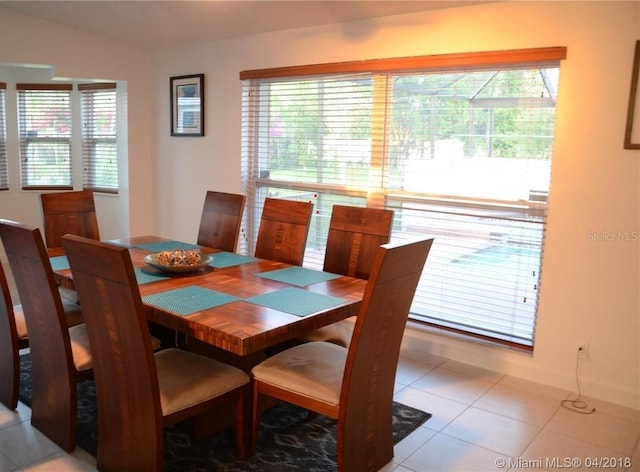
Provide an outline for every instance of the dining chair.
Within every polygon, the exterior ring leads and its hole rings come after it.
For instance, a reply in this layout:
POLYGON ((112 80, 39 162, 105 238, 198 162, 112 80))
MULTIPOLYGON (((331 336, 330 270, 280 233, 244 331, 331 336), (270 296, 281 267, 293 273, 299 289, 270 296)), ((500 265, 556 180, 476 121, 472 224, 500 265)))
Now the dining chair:
POLYGON ((46 244, 48 248, 61 247, 61 237, 68 233, 75 234, 95 239, 100 239, 99 230, 93 195, 93 191, 84 190, 80 191, 74 191, 47 193, 40 194, 41 206, 46 244))
POLYGON ((13 306, 9 285, 3 266, 0 263, 0 378, 4 380, 0 384, 0 402, 12 411, 17 407, 19 390, 19 377, 20 371, 19 350, 28 347, 27 331, 21 306, 13 306))
POLYGON ((231 403, 235 409, 235 432, 239 458, 246 458, 250 443, 250 417, 247 413, 250 406, 250 378, 245 372, 207 357, 174 348, 165 349, 154 354, 151 346, 146 309, 142 301, 128 249, 75 235, 66 235, 62 239, 76 287, 83 301, 83 310, 89 338, 93 349, 98 412, 98 441, 97 468, 102 471, 139 470, 163 470, 163 428, 203 413, 212 408, 226 408, 231 403))
POLYGON ((302 265, 311 219, 313 203, 309 201, 297 201, 267 197, 264 202, 258 234, 256 240, 255 257, 277 261, 299 266, 302 265))
POLYGON ((203 208, 197 239, 197 245, 214 248, 229 252, 235 252, 239 237, 242 217, 246 199, 245 195, 219 192, 215 191, 207 191, 203 208))
MULTIPOLYGON (((92 377, 92 357, 84 323, 69 327, 69 313, 65 313, 64 305, 57 289, 53 272, 41 234, 39 229, 14 222, 1 221, 0 226, 0 235, 15 281, 26 323, 32 367, 32 380, 31 421, 32 425, 64 450, 70 452, 75 448, 77 423, 77 400, 76 383, 92 377)), ((79 309, 77 315, 82 316, 79 309)))
MULTIPOLYGON (((378 247, 389 242, 392 230, 393 211, 379 208, 338 205, 333 205, 328 232, 323 269, 324 271, 368 280, 378 247)), ((347 347, 352 335, 356 317, 346 319, 318 329, 311 332, 299 339, 304 342, 319 341, 331 342, 347 347)))
MULTIPOLYGON (((46 245, 48 249, 61 247, 61 237, 68 233, 76 234, 95 239, 100 239, 93 192, 88 190, 72 191, 46 193, 41 193, 40 197, 44 234, 46 245)), ((58 289, 62 298, 73 303, 79 303, 77 293, 72 289, 60 286, 58 289)))
POLYGON ((410 307, 430 249, 434 239, 422 239, 411 242, 382 245, 377 249, 350 345, 346 348, 332 343, 314 342, 304 343, 280 352, 253 367, 253 447, 257 445, 262 404, 265 399, 276 399, 290 403, 337 420, 337 456, 338 470, 344 472, 377 471, 393 459, 392 409, 394 384, 401 343, 410 307))

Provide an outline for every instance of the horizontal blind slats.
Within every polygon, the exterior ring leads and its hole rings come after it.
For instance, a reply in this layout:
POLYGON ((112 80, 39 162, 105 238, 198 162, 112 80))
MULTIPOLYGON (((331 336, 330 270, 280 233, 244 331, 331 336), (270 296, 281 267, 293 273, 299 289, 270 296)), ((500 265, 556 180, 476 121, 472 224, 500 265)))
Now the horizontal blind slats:
POLYGON ((71 184, 71 96, 69 87, 53 84, 17 84, 21 167, 21 180, 23 188, 68 188, 71 184))

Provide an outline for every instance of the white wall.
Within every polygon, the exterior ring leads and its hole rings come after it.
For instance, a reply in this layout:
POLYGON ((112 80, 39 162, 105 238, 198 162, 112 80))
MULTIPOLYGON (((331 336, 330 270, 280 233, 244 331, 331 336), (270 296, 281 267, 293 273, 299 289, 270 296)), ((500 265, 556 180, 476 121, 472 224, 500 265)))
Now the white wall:
POLYGON ((567 46, 568 58, 562 63, 547 240, 545 249, 535 353, 529 355, 414 329, 407 334, 407 345, 531 380, 575 391, 575 355, 578 344, 587 343, 589 352, 581 371, 584 394, 640 409, 639 241, 633 240, 596 241, 597 235, 639 231, 640 152, 622 148, 634 43, 640 36, 640 2, 546 2, 498 3, 383 18, 359 22, 265 34, 226 41, 202 43, 154 53, 153 64, 157 156, 154 178, 157 195, 154 208, 160 235, 194 241, 205 190, 240 191, 241 84, 238 75, 242 70, 377 58, 555 46, 567 46), (169 137, 168 77, 196 73, 206 74, 206 135, 202 138, 169 137))
MULTIPOLYGON (((0 81, 7 83, 8 92, 13 90, 16 82, 29 80, 33 75, 33 71, 26 75, 10 74, 3 64, 19 65, 24 64, 46 66, 40 76, 61 77, 72 79, 99 79, 124 81, 128 90, 128 154, 122 164, 120 176, 122 185, 119 196, 95 194, 96 206, 102 238, 126 237, 132 234, 149 234, 154 232, 153 197, 153 161, 152 94, 150 89, 151 77, 151 54, 147 51, 37 19, 0 7, 0 81)), ((17 140, 11 138, 17 133, 16 115, 11 113, 7 118, 8 146, 11 182, 9 191, 0 192, 0 218, 13 219, 27 224, 41 226, 41 219, 38 196, 40 191, 22 191, 19 187, 19 165, 17 140)))

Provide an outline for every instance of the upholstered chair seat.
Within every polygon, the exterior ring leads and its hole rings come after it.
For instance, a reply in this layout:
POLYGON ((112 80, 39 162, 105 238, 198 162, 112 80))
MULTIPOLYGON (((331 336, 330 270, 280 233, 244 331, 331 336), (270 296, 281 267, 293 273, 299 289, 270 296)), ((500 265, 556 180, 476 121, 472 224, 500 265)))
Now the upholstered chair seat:
POLYGON ((249 381, 248 375, 239 369, 207 357, 174 348, 169 348, 155 354, 156 369, 158 374, 159 390, 162 414, 166 416, 192 406, 220 396, 246 385, 249 381))

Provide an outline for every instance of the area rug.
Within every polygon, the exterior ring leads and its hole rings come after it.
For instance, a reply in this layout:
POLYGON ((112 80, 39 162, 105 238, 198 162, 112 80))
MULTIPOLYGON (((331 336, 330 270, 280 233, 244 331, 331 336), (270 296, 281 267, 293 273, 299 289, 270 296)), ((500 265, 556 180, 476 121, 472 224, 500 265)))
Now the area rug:
MULTIPOLYGON (((336 470, 336 421, 321 414, 310 420, 306 410, 284 403, 280 403, 264 413, 255 454, 246 461, 237 460, 233 428, 229 428, 200 441, 193 443, 184 424, 165 429, 164 460, 166 472, 238 472, 245 471, 278 472, 316 472, 336 470)), ((78 415, 77 438, 78 446, 95 456, 97 451, 97 434, 95 384, 91 380, 78 383, 78 415)), ((431 414, 394 402, 393 409, 393 426, 394 444, 400 441, 430 418, 431 414)), ((28 406, 31 401, 31 362, 28 353, 21 356, 20 400, 28 406)))

